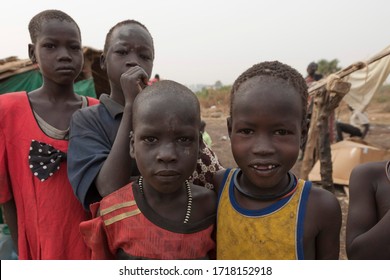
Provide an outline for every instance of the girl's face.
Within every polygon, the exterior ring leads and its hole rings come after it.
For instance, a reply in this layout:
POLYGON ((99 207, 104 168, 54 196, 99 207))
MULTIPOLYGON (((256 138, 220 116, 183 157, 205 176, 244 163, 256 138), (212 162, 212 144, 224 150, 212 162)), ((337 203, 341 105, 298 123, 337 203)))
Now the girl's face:
POLYGON ((139 65, 147 74, 149 78, 151 74, 153 66, 154 56, 154 51, 152 39, 149 33, 142 27, 136 24, 128 24, 118 27, 113 31, 107 52, 104 56, 103 65, 107 72, 108 77, 112 86, 113 87, 121 90, 120 77, 124 73, 130 68, 139 65))
POLYGON ((52 81, 58 84, 66 84, 73 83, 82 70, 83 62, 83 56, 80 33, 76 25, 71 22, 53 19, 42 22, 41 30, 34 45, 29 44, 29 54, 31 59, 37 61, 44 80, 47 81, 52 81))
POLYGON ((232 110, 232 117, 228 122, 228 128, 231 140, 232 153, 237 164, 242 170, 244 175, 241 183, 247 188, 252 188, 254 193, 260 194, 275 193, 284 189, 287 183, 287 172, 294 166, 299 153, 302 136, 302 101, 298 92, 284 80, 278 78, 261 76, 254 77, 243 83, 235 94, 232 110))
POLYGON ((183 187, 184 181, 190 177, 195 169, 199 152, 200 134, 199 116, 197 119, 195 111, 187 106, 177 106, 174 100, 165 100, 164 93, 161 93, 161 97, 154 97, 153 99, 146 101, 134 111, 136 116, 133 128, 134 133, 131 138, 130 151, 131 156, 136 159, 138 169, 145 179, 145 185, 151 186, 158 191, 162 193, 172 193, 183 187))

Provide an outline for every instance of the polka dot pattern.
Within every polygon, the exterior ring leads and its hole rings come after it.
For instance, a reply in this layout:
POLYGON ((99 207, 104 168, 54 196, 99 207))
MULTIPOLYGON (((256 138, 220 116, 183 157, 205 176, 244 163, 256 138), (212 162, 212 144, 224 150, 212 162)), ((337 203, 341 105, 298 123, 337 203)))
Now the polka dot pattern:
POLYGON ((62 161, 66 160, 66 153, 56 149, 51 145, 34 140, 32 140, 30 148, 29 157, 29 166, 34 176, 36 176, 39 180, 43 182, 49 178, 54 175, 55 171, 60 170, 60 165, 62 161))

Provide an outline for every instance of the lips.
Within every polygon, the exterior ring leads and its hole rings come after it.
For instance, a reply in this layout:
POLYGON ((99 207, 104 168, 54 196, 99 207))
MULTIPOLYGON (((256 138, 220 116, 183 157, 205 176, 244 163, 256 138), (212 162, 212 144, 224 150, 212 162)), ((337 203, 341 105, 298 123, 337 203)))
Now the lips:
POLYGON ((250 164, 250 167, 256 170, 256 171, 265 172, 269 172, 274 170, 278 168, 279 166, 279 164, 273 163, 253 163, 255 164, 250 164))
POLYGON ((76 70, 72 67, 69 67, 65 66, 63 67, 59 67, 55 70, 62 72, 72 72, 76 70))
POLYGON ((259 170, 271 170, 277 167, 276 166, 275 164, 269 164, 267 165, 252 165, 253 168, 259 170))
POLYGON ((156 171, 156 175, 161 176, 175 176, 179 175, 179 172, 178 172, 174 170, 161 170, 157 172, 156 171))

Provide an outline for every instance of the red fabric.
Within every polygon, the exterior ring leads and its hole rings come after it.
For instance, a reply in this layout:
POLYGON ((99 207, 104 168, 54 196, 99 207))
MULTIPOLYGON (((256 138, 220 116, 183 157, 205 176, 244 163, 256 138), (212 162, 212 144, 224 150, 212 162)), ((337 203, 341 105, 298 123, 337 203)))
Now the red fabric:
POLYGON ((159 227, 146 218, 142 212, 123 218, 118 217, 122 214, 130 213, 139 209, 137 205, 123 206, 113 211, 101 216, 96 216, 98 208, 103 211, 127 202, 134 201, 134 197, 132 187, 132 183, 111 194, 106 197, 99 203, 91 205, 91 210, 95 218, 89 221, 81 223, 80 228, 86 242, 92 250, 92 259, 109 259, 116 255, 118 249, 122 249, 127 254, 135 258, 158 259, 199 259, 207 257, 209 253, 215 249, 215 243, 211 237, 215 225, 210 225, 205 229, 201 229, 192 233, 178 233, 159 227), (112 218, 119 218, 117 221, 107 225, 104 224, 112 218))
MULTIPOLYGON (((90 259, 90 252, 83 242, 79 229, 80 222, 86 220, 88 217, 81 204, 75 197, 68 179, 66 162, 62 162, 59 170, 55 172, 53 176, 43 182, 33 175, 29 167, 28 156, 32 139, 48 144, 66 153, 69 145, 67 140, 59 140, 51 138, 42 132, 34 117, 26 92, 2 94, 0 98, 0 203, 5 203, 13 197, 16 203, 18 222, 18 235, 19 259, 90 259)), ((99 100, 88 98, 89 105, 97 104, 99 100)))

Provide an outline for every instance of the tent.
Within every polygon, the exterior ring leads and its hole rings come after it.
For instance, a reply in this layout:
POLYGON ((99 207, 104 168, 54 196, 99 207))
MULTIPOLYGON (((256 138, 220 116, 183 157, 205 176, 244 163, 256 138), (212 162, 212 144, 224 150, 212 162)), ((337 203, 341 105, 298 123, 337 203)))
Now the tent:
MULTIPOLYGON (((18 91, 25 91, 29 92, 38 88, 42 85, 42 77, 37 64, 33 64, 30 59, 19 59, 16 57, 8 57, 8 58, 0 60, 0 94, 18 91)), ((82 71, 75 82, 74 89, 77 94, 94 97, 99 97, 101 93, 109 93, 109 82, 106 74, 100 67, 100 56, 102 52, 89 47, 83 47, 84 61, 84 65, 82 71)))
MULTIPOLYGON (((349 185, 349 177, 354 167, 360 164, 368 162, 390 159, 390 151, 376 147, 362 141, 358 142, 348 138, 348 140, 341 141, 331 145, 332 162, 333 170, 332 174, 334 183, 341 185, 349 185)), ((308 177, 310 181, 317 182, 321 182, 320 167, 320 161, 317 161, 310 172, 308 177)))

